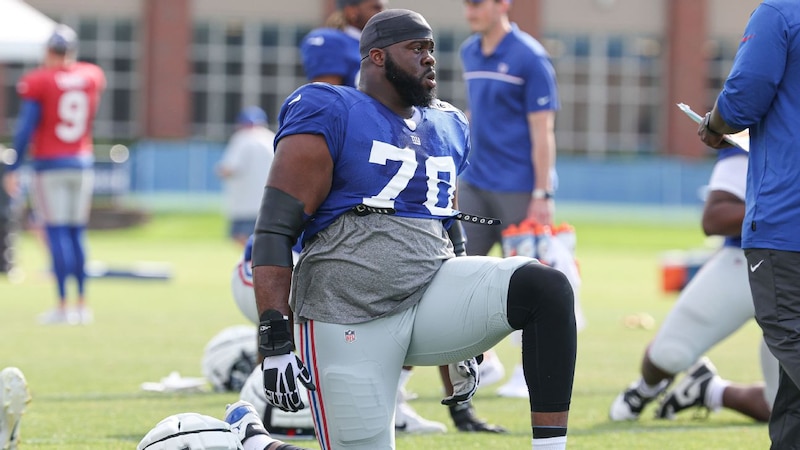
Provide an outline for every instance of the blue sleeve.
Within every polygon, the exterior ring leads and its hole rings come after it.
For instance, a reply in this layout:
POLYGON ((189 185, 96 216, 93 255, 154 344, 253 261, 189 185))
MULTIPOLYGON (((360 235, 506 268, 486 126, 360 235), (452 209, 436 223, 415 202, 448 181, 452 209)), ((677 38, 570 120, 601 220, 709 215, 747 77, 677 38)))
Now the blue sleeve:
POLYGON ((276 148, 279 141, 286 136, 298 134, 311 134, 323 136, 334 161, 338 160, 338 154, 342 146, 342 141, 345 135, 346 123, 348 112, 336 90, 336 87, 323 83, 312 83, 300 87, 284 102, 279 115, 279 129, 276 134, 275 143, 276 148))
POLYGON ((7 170, 13 171, 19 168, 25 159, 25 153, 31 138, 41 118, 41 106, 38 102, 31 100, 23 100, 21 106, 14 138, 13 145, 17 153, 17 158, 15 162, 6 168, 7 170))
POLYGON ((525 64, 525 104, 526 112, 530 113, 540 111, 559 110, 559 102, 555 72, 551 62, 543 56, 536 55, 525 64))
POLYGON ((719 111, 726 123, 735 128, 747 128, 760 121, 772 104, 783 76, 787 62, 788 46, 788 25, 784 16, 771 5, 761 4, 753 13, 747 25, 730 73, 717 101, 719 111))

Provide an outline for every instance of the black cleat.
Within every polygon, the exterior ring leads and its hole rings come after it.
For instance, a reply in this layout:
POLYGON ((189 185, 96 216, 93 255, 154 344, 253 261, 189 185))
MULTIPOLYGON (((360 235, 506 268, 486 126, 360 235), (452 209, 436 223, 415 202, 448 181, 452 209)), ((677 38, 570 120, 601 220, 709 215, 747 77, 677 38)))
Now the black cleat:
POLYGON ((506 429, 500 426, 490 424, 476 416, 471 402, 466 402, 449 406, 449 410, 452 420, 459 431, 467 432, 507 433, 506 429))
POLYGON ((674 419, 677 412, 690 408, 699 408, 696 418, 707 417, 711 410, 708 406, 708 388, 714 378, 718 378, 716 369, 708 358, 704 357, 687 370, 685 377, 670 391, 663 398, 656 413, 656 418, 663 419, 674 419))

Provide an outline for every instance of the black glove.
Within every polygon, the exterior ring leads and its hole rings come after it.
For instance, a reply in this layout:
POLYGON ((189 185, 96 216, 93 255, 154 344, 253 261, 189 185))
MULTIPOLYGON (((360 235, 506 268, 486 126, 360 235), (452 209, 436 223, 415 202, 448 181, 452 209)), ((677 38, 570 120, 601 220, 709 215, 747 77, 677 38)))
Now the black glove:
POLYGON ((259 351, 264 358, 261 366, 263 373, 264 386, 267 403, 284 411, 291 412, 297 412, 305 407, 300 395, 297 384, 298 379, 310 392, 316 389, 309 371, 293 351, 292 335, 288 318, 275 310, 268 310, 261 315, 259 329, 259 351))
POLYGON ((284 411, 291 412, 296 412, 304 408, 304 404, 298 389, 297 381, 303 384, 308 390, 312 391, 316 389, 309 372, 297 356, 292 352, 287 354, 265 358, 262 364, 264 385, 267 403, 284 411))

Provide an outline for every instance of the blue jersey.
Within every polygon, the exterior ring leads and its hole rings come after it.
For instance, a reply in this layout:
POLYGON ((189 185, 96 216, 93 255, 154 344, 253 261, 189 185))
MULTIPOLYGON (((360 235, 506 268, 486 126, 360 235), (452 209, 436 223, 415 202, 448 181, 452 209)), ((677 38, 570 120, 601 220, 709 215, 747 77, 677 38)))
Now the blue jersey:
POLYGON ((469 134, 467 121, 463 113, 449 104, 436 100, 431 107, 419 108, 416 121, 404 120, 375 99, 355 89, 321 83, 312 83, 299 88, 286 101, 281 108, 276 144, 284 137, 295 134, 312 134, 324 136, 334 164, 332 186, 327 197, 307 223, 302 238, 304 242, 329 225, 339 216, 362 204, 378 208, 393 208, 398 216, 417 218, 448 219, 456 214, 452 203, 458 174, 464 169, 469 148, 469 134))
POLYGON ((800 4, 795 0, 765 0, 754 11, 747 25, 730 73, 718 98, 718 110, 726 122, 736 128, 750 128, 750 151, 747 181, 746 210, 742 234, 744 248, 761 248, 800 251, 800 190, 800 136, 797 132, 797 124, 800 119, 800 4))
POLYGON ((555 73, 548 54, 541 44, 528 34, 520 31, 516 25, 512 25, 512 30, 505 36, 492 54, 487 56, 483 55, 481 49, 480 35, 473 35, 462 44, 461 53, 469 103, 472 150, 469 169, 464 172, 464 180, 484 190, 504 192, 531 192, 534 185, 532 154, 532 145, 527 115, 533 112, 559 109, 559 103, 555 73))
POLYGON ((302 60, 306 76, 310 80, 323 75, 334 75, 342 77, 344 86, 356 87, 360 66, 359 37, 355 31, 348 32, 332 28, 318 28, 310 32, 303 40, 300 48, 302 60))

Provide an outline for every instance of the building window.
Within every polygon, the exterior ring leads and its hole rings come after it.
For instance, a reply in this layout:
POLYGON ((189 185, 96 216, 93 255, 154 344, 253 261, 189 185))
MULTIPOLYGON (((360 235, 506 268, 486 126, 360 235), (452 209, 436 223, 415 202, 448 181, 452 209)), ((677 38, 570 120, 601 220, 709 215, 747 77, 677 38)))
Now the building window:
MULTIPOLYGON (((583 33, 553 33, 544 36, 542 42, 549 51, 558 79, 561 107, 556 120, 557 145, 560 152, 601 156, 614 153, 649 154, 659 151, 663 106, 662 37, 647 35, 599 35, 583 33)), ((191 134, 202 139, 224 142, 234 130, 236 113, 244 105, 259 105, 268 113, 271 126, 276 128, 279 110, 284 100, 306 81, 299 53, 299 43, 312 27, 301 24, 214 20, 194 22, 192 31, 190 92, 192 105, 191 134)), ((139 99, 142 88, 139 73, 141 24, 137 19, 68 17, 57 19, 79 31, 81 38, 78 59, 97 63, 105 70, 108 86, 99 109, 94 131, 96 140, 114 142, 140 139, 139 99)), ((468 107, 458 48, 470 33, 462 29, 437 30, 438 96, 462 109, 468 107)), ((737 48, 712 39, 707 45, 710 67, 706 109, 710 108, 730 70, 737 48)), ((7 133, 14 129, 19 106, 14 86, 22 74, 37 64, 5 64, 2 89, 6 91, 7 133)))
POLYGON ((663 103, 661 84, 661 50, 658 38, 650 36, 620 35, 548 35, 543 41, 551 56, 558 80, 561 105, 556 121, 557 146, 560 152, 580 154, 603 155, 610 153, 655 153, 658 149, 658 124, 660 120, 660 107, 663 103))

